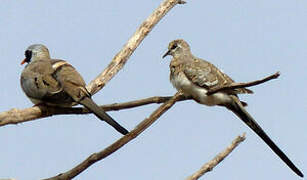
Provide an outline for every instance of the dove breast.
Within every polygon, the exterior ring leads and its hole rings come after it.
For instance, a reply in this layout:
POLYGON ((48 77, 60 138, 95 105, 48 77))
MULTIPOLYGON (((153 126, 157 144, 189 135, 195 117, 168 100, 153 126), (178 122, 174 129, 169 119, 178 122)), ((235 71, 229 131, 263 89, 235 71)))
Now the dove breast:
POLYGON ((177 76, 171 76, 170 80, 173 85, 177 90, 181 90, 184 94, 184 95, 188 97, 192 97, 197 102, 208 106, 212 106, 226 103, 231 102, 231 98, 226 94, 222 92, 220 92, 213 94, 209 96, 207 94, 206 95, 207 91, 205 88, 197 86, 186 77, 184 73, 180 72, 179 72, 177 76))

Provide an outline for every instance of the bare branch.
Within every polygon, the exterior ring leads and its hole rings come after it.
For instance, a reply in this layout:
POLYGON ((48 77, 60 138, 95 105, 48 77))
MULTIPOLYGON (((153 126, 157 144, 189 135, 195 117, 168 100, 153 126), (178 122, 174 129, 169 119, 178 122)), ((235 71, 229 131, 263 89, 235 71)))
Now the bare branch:
POLYGON ((162 2, 158 8, 143 22, 133 35, 124 46, 115 56, 110 63, 107 68, 92 81, 91 82, 87 87, 87 88, 91 94, 94 94, 104 87, 108 81, 112 79, 123 67, 127 61, 128 59, 134 51, 142 41, 159 21, 165 16, 167 12, 173 8, 176 4, 184 4, 185 2, 181 0, 164 0, 166 1, 162 2))
POLYGON ((95 153, 91 155, 85 160, 81 163, 72 169, 64 173, 62 173, 54 177, 48 178, 44 180, 66 180, 74 178, 76 176, 85 170, 93 164, 105 158, 116 151, 129 142, 135 138, 140 134, 147 128, 152 124, 164 113, 173 106, 176 102, 182 98, 182 94, 178 91, 174 96, 162 105, 157 109, 146 119, 136 126, 136 128, 129 133, 118 140, 103 150, 99 152, 95 153))
MULTIPOLYGON (((71 114, 84 114, 91 113, 85 108, 66 108, 46 106, 36 106, 20 110, 15 108, 5 112, 0 113, 0 127, 10 124, 16 124, 24 122, 31 121, 37 119, 54 115, 71 114)), ((119 110, 131 108, 154 103, 161 103, 166 101, 171 97, 162 97, 156 96, 158 97, 152 97, 124 103, 116 103, 108 105, 100 106, 106 111, 119 110)), ((263 79, 245 83, 234 83, 230 85, 217 88, 212 88, 214 89, 209 90, 207 94, 210 95, 219 91, 247 87, 254 86, 268 81, 274 79, 278 78, 280 74, 278 72, 274 74, 263 79)), ((183 97, 179 100, 186 100, 192 98, 185 98, 183 97)))
MULTIPOLYGON (((67 108, 44 106, 36 106, 20 110, 15 108, 5 112, 0 113, 0 126, 11 124, 16 124, 24 122, 31 121, 37 119, 54 115, 69 114, 84 114, 91 113, 85 108, 67 108)), ((108 105, 101 106, 105 111, 120 110, 155 103, 161 103, 166 101, 171 97, 162 97, 156 96, 158 97, 152 97, 124 103, 116 103, 108 105)), ((209 95, 221 91, 239 88, 254 86, 268 81, 274 79, 278 78, 280 74, 278 72, 274 74, 263 79, 245 83, 234 83, 230 85, 220 87, 211 89, 206 93, 209 95)), ((190 98, 183 98, 179 100, 192 99, 190 98)))
POLYGON ((186 180, 196 180, 198 179, 206 173, 210 171, 216 166, 230 154, 239 144, 245 140, 245 133, 242 134, 244 135, 236 137, 232 142, 224 151, 220 153, 210 161, 205 164, 197 171, 192 175, 187 178, 186 180))
MULTIPOLYGON (((0 127, 3 126, 11 124, 16 124, 35 120, 40 118, 47 117, 54 115, 58 115, 79 114, 86 114, 91 113, 88 109, 84 108, 66 108, 51 106, 44 106, 40 105, 42 106, 35 106, 30 108, 22 109, 20 110, 15 108, 5 112, 0 113, 0 127)), ((151 97, 134 101, 127 102, 123 103, 115 103, 107 105, 99 106, 102 108, 106 111, 115 111, 122 110, 155 103, 159 104, 165 102, 171 98, 171 96, 162 97, 158 96, 154 96, 156 97, 151 97)), ((179 100, 180 101, 188 99, 182 96, 179 100)))
POLYGON ((266 82, 270 80, 278 78, 281 75, 279 74, 281 73, 277 72, 276 73, 267 77, 263 79, 250 82, 246 83, 234 83, 230 85, 226 86, 219 87, 210 89, 207 93, 207 95, 211 95, 217 92, 222 91, 235 89, 240 88, 244 88, 253 86, 261 84, 266 82))

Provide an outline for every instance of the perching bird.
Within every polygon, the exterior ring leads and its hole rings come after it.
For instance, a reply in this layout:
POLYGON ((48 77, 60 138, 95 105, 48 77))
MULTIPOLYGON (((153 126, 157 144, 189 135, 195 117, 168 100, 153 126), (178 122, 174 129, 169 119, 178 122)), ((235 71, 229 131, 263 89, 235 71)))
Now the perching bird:
POLYGON ((29 46, 25 52, 25 58, 20 64, 28 63, 22 72, 20 79, 22 89, 31 101, 35 104, 44 104, 53 106, 70 107, 77 104, 81 104, 91 111, 101 120, 105 121, 119 132, 124 135, 128 133, 128 131, 120 125, 101 109, 91 98, 91 94, 87 90, 85 86, 86 85, 80 74, 76 71, 74 67, 64 60, 55 59, 51 59, 47 47, 40 44, 36 44, 29 46))
POLYGON ((277 146, 262 129, 258 124, 244 108, 247 104, 239 100, 237 94, 244 93, 254 93, 250 90, 245 88, 241 88, 219 92, 209 95, 206 94, 209 89, 226 85, 232 84, 234 81, 228 76, 212 64, 208 62, 196 57, 192 54, 188 43, 181 39, 177 39, 169 43, 168 50, 163 56, 163 58, 169 55, 173 56, 170 65, 170 81, 177 90, 181 90, 185 96, 192 97, 196 101, 201 104, 212 106, 216 105, 225 107, 233 112, 257 134, 258 134, 260 138, 264 140, 267 145, 299 176, 303 177, 303 174, 277 146))

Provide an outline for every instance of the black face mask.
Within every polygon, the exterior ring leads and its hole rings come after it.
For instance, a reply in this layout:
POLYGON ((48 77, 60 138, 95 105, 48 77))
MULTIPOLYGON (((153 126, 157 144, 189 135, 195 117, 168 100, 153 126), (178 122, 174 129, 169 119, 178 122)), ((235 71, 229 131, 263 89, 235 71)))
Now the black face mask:
POLYGON ((32 51, 28 50, 26 50, 25 53, 25 58, 26 56, 25 62, 29 63, 31 59, 32 55, 32 51))

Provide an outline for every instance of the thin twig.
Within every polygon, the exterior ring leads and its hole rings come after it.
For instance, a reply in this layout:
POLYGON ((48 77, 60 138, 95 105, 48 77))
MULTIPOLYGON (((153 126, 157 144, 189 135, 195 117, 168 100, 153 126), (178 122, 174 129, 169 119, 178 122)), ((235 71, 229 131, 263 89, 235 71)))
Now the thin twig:
POLYGON ((261 84, 266 82, 270 80, 278 78, 280 75, 279 71, 278 73, 277 71, 276 73, 267 77, 263 79, 250 82, 246 83, 234 83, 230 85, 214 88, 210 89, 207 93, 207 95, 211 95, 217 92, 222 91, 235 89, 240 88, 244 88, 253 86, 261 84))
POLYGON ((162 2, 158 8, 143 22, 133 35, 124 46, 115 56, 110 63, 107 68, 92 81, 90 83, 87 87, 87 88, 91 94, 94 94, 104 87, 108 81, 112 79, 123 67, 127 61, 128 59, 134 51, 153 28, 176 4, 184 4, 185 2, 181 0, 164 0, 166 1, 162 2))
MULTIPOLYGON (((40 118, 47 117, 55 115, 59 115, 80 114, 86 114, 91 113, 88 109, 79 107, 71 108, 66 108, 50 106, 44 106, 40 105, 42 106, 35 106, 30 108, 22 109, 20 110, 15 108, 5 112, 0 113, 0 127, 3 126, 11 124, 17 124, 30 121, 36 120, 40 118)), ((115 103, 107 105, 99 106, 102 108, 106 111, 115 111, 138 107, 141 106, 155 103, 159 104, 165 102, 171 98, 171 96, 162 97, 160 96, 153 96, 155 97, 151 97, 134 101, 127 102, 123 103, 115 103)), ((180 101, 188 99, 182 96, 179 100, 180 101)))
POLYGON ((232 142, 224 151, 220 153, 216 156, 210 161, 205 164, 197 171, 186 179, 187 180, 196 180, 198 179, 205 174, 205 173, 210 171, 216 166, 230 154, 239 144, 245 140, 245 133, 242 134, 244 135, 236 137, 232 142))
POLYGON ((94 153, 81 163, 77 165, 77 166, 66 172, 58 175, 57 176, 45 179, 43 180, 66 180, 74 178, 76 176, 85 170, 93 164, 105 158, 116 151, 129 142, 135 138, 140 134, 147 128, 152 124, 164 113, 173 106, 176 102, 177 101, 182 98, 182 94, 178 91, 174 96, 162 105, 157 109, 147 118, 137 125, 136 128, 129 133, 118 140, 100 152, 94 153))

